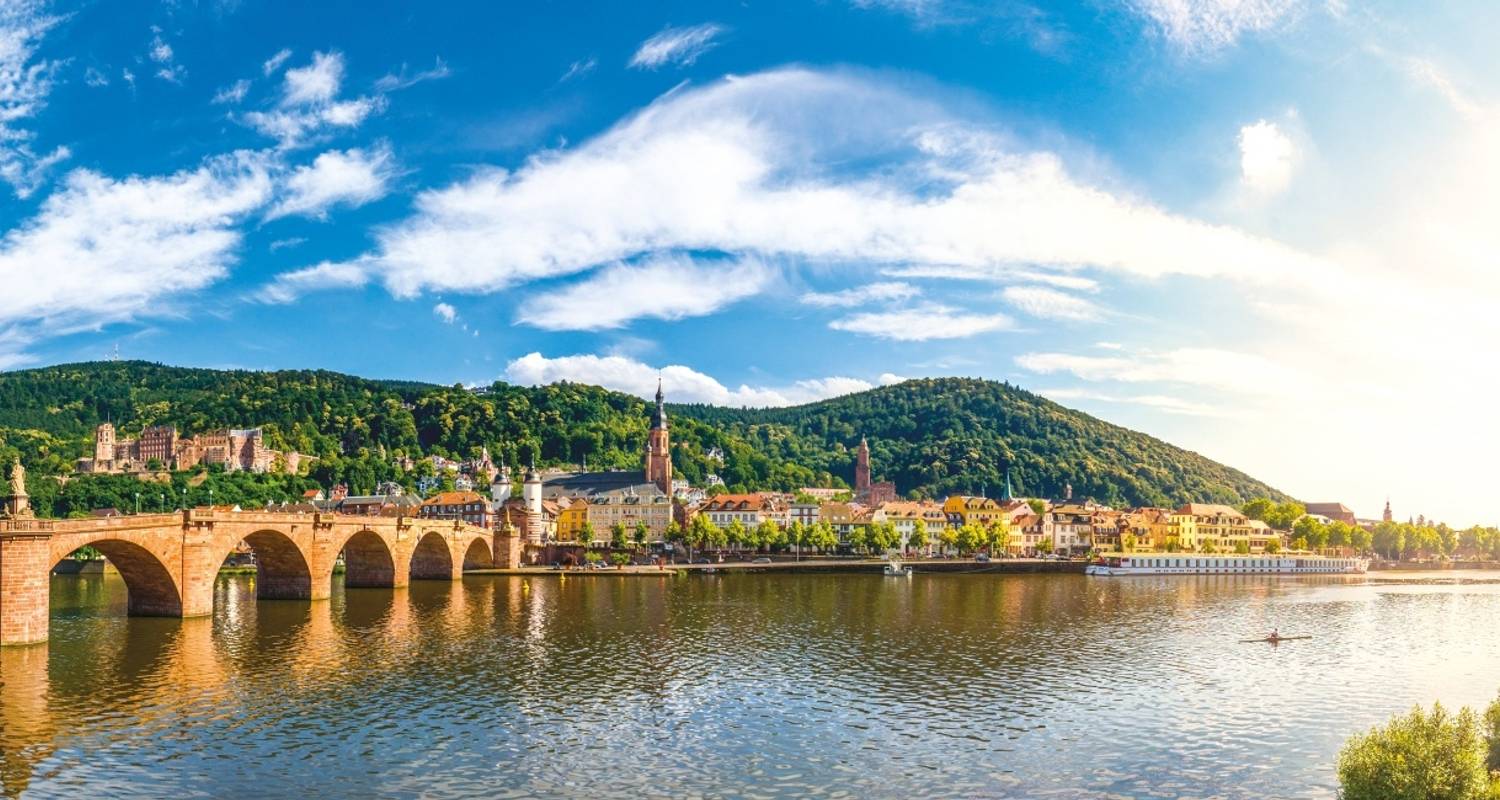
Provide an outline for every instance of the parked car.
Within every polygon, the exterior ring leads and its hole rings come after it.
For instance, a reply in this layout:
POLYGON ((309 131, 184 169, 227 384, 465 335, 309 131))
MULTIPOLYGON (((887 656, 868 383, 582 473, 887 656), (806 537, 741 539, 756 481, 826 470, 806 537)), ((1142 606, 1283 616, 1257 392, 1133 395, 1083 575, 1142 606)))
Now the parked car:
POLYGON ((991 560, 989 555, 984 553, 980 553, 975 556, 975 560, 978 562, 985 563, 991 560))
POLYGON ((771 559, 767 557, 760 557, 753 559, 752 564, 768 564, 773 563, 771 559))

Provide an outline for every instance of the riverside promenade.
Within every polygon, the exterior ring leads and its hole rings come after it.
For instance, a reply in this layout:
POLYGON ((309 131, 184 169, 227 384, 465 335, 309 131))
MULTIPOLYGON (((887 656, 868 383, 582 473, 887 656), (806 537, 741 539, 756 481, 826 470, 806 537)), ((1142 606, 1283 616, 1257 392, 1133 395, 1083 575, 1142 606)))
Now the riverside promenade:
MULTIPOLYGON (((535 566, 465 569, 465 575, 518 575, 621 576, 670 575, 676 572, 695 574, 754 573, 854 573, 881 574, 888 561, 884 559, 837 559, 815 558, 800 560, 776 560, 766 563, 739 560, 705 564, 671 563, 600 568, 535 566)), ((986 562, 969 559, 903 559, 901 563, 919 574, 982 574, 1085 573, 1086 562, 1081 561, 1030 559, 1002 559, 986 562)))

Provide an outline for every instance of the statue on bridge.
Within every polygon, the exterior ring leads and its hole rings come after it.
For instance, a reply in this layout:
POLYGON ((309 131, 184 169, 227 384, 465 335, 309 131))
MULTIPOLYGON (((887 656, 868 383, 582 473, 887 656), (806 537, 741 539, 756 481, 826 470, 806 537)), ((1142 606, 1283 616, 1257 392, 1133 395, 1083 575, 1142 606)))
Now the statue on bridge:
POLYGON ((10 481, 10 492, 6 499, 4 510, 5 516, 9 518, 29 518, 33 515, 29 505, 29 496, 26 491, 25 482, 26 471, 18 456, 14 461, 10 481))

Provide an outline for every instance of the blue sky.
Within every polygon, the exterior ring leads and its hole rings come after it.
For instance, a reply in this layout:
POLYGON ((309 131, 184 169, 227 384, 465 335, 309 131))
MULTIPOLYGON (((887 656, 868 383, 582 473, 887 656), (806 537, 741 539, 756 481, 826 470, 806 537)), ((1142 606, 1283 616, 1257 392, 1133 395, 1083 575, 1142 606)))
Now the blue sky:
POLYGON ((123 356, 214 367, 323 367, 369 376, 456 382, 583 380, 646 395, 661 373, 673 400, 761 405, 802 402, 914 376, 967 375, 1004 379, 1232 464, 1308 500, 1338 499, 1373 517, 1389 494, 1399 513, 1493 523, 1488 461, 1500 438, 1488 408, 1494 393, 1500 162, 1495 5, 1295 0, 1143 0, 1046 4, 944 0, 619 4, 111 2, 0 0, 0 274, 0 367, 123 356))

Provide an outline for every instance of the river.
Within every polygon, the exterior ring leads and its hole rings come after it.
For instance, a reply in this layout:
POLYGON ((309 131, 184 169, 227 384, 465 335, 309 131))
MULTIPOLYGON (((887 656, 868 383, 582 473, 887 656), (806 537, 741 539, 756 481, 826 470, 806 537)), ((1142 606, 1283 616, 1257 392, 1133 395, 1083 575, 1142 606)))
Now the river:
POLYGON ((43 646, 0 649, 0 784, 8 797, 659 797, 1333 798, 1334 760, 1343 739, 1419 702, 1482 705, 1500 686, 1500 574, 1451 573, 1347 578, 919 575, 907 581, 874 575, 729 575, 681 577, 469 577, 458 583, 416 583, 403 590, 335 590, 331 602, 255 602, 252 577, 220 578, 213 617, 190 620, 127 618, 124 584, 116 577, 53 577, 51 641, 43 646), (1238 641, 1271 628, 1316 638, 1273 646, 1238 641))

